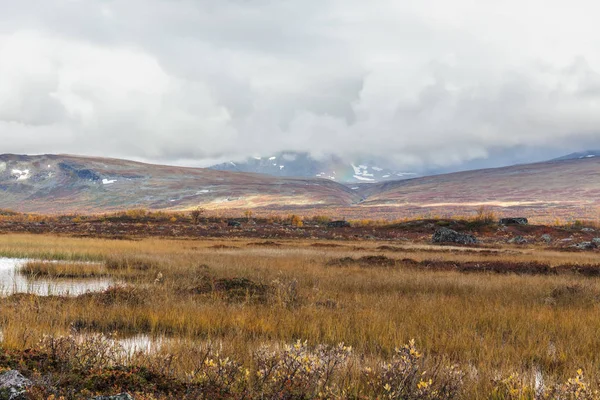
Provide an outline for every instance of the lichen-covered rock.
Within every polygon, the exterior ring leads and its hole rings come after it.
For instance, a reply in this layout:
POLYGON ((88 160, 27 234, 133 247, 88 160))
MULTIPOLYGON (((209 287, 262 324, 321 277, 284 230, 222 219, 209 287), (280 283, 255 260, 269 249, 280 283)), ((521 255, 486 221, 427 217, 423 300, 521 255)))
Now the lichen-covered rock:
POLYGON ((571 248, 575 248, 581 250, 590 250, 595 249, 598 247, 596 243, 592 242, 582 242, 570 246, 571 248))
POLYGON ((512 238, 508 241, 508 243, 513 244, 525 244, 529 241, 523 237, 519 235, 512 238))
POLYGON ((123 393, 119 394, 110 396, 99 396, 91 398, 90 400, 133 400, 133 397, 127 393, 123 393))
POLYGON ((547 243, 549 243, 553 240, 552 239, 551 235, 547 234, 543 234, 541 237, 541 240, 547 243))
POLYGON ((433 233, 432 241, 435 243, 447 243, 470 244, 474 244, 478 242, 475 236, 468 234, 460 233, 451 229, 447 228, 440 228, 433 233))
POLYGON ((10 370, 0 374, 0 398, 5 399, 11 400, 15 400, 24 399, 25 389, 33 383, 18 371, 14 370, 10 370))
POLYGON ((502 225, 527 225, 528 223, 528 219, 523 217, 517 217, 515 218, 503 218, 499 220, 499 224, 502 225))

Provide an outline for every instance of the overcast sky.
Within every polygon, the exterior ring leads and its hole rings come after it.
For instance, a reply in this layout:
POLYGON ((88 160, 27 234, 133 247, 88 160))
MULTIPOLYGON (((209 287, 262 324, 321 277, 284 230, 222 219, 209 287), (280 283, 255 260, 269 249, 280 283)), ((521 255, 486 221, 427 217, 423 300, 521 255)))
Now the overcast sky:
POLYGON ((600 145, 600 24, 600 5, 594 1, 515 0, 495 1, 467 0, 53 0, 0 0, 0 153, 66 153, 109 156, 201 166, 215 160, 271 153, 280 150, 308 150, 317 155, 331 152, 346 155, 364 153, 395 158, 403 167, 455 167, 483 160, 493 164, 504 157, 542 157, 600 145))

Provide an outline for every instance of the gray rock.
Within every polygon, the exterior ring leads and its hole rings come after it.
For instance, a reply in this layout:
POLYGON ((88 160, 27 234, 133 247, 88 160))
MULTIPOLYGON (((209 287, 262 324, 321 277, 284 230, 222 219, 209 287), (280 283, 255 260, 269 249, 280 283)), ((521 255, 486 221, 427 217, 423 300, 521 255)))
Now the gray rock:
POLYGON ((24 398, 25 390, 28 386, 31 386, 32 382, 21 374, 19 371, 14 370, 10 370, 0 374, 0 396, 9 400, 16 400, 24 398))
POLYGON ((133 397, 127 393, 123 393, 119 394, 110 396, 99 396, 91 398, 90 400, 133 400, 133 397))
POLYGON ((549 243, 553 240, 552 239, 551 235, 547 234, 545 234, 541 236, 541 240, 542 240, 547 243, 549 243))
POLYGON ((589 250, 597 248, 597 244, 593 242, 582 242, 569 246, 569 247, 578 249, 583 250, 589 250))
POLYGON ((528 223, 528 219, 523 217, 517 217, 515 218, 503 218, 499 220, 499 224, 502 225, 527 225, 528 223))
POLYGON ((598 245, 599 243, 600 245, 600 238, 597 237, 592 239, 592 243, 594 243, 598 245))
POLYGON ((448 228, 440 228, 433 233, 432 241, 435 243, 447 243, 470 244, 474 244, 478 242, 475 236, 468 234, 460 233, 448 228))
POLYGON ((508 243, 513 244, 524 244, 528 243, 527 239, 519 235, 512 238, 508 241, 508 243))
POLYGON ((337 221, 332 221, 328 223, 327 222, 327 227, 332 228, 343 228, 352 226, 350 224, 350 223, 344 220, 339 220, 337 221))
POLYGON ((581 231, 584 232, 592 232, 596 231, 592 228, 586 227, 584 228, 582 228, 581 231))

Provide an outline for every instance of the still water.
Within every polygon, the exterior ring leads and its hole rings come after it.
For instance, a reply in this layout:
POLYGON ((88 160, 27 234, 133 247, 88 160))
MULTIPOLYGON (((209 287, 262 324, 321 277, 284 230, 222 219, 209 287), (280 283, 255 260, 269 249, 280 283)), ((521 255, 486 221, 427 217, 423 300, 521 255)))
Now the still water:
POLYGON ((76 296, 88 292, 102 291, 114 284, 113 280, 105 278, 93 278, 79 279, 75 278, 63 279, 32 279, 19 273, 19 269, 23 264, 29 260, 24 259, 4 258, 0 258, 0 295, 5 296, 17 293, 25 293, 34 294, 42 296, 54 295, 65 296, 76 296))

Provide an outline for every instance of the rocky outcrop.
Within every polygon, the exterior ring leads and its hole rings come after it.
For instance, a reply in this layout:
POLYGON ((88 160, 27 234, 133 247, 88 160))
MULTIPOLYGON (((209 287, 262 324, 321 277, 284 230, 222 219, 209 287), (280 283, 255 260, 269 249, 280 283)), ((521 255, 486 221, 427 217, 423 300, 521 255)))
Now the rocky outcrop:
POLYGON ((327 227, 332 228, 338 228, 349 227, 351 226, 349 222, 341 220, 339 221, 332 221, 327 224, 327 227))
POLYGON ((447 228, 440 228, 433 233, 432 241, 435 243, 446 243, 469 244, 474 244, 478 242, 475 236, 468 234, 460 233, 451 229, 447 228))
POLYGON ((519 235, 512 238, 507 242, 510 244, 525 244, 529 241, 523 237, 519 235))
POLYGON ((596 243, 594 242, 582 242, 569 246, 572 248, 578 249, 581 250, 592 250, 597 248, 598 247, 596 243))
POLYGON ((502 218, 499 220, 499 224, 502 225, 527 225, 528 223, 528 219, 523 217, 517 217, 515 218, 502 218))
POLYGON ((21 374, 19 371, 14 370, 10 370, 0 374, 0 398, 5 399, 12 400, 16 400, 25 399, 25 392, 27 387, 31 386, 32 382, 21 374))
POLYGON ((541 240, 547 243, 548 243, 552 242, 552 238, 551 235, 547 234, 544 234, 541 236, 541 240))
POLYGON ((126 393, 122 393, 120 394, 109 396, 99 396, 91 398, 90 400, 133 400, 133 398, 130 394, 126 393))

